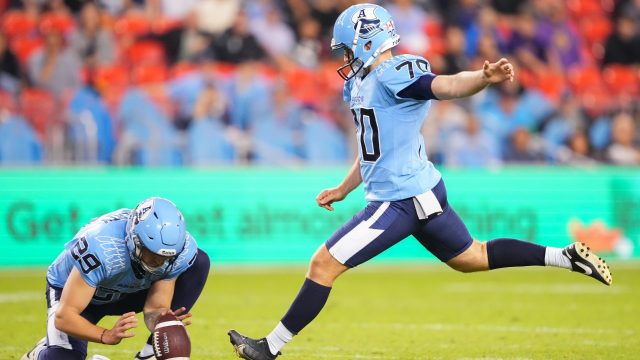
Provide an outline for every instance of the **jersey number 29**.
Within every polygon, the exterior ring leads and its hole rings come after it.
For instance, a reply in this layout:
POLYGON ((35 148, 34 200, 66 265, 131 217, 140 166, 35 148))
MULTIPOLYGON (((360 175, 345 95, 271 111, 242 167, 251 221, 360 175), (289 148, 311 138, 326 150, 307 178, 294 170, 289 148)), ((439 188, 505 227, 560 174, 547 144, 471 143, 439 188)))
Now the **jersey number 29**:
POLYGON ((380 151, 379 132, 374 109, 366 108, 359 108, 359 117, 354 109, 350 110, 354 116, 354 120, 358 125, 360 129, 360 143, 362 156, 364 161, 371 162, 377 161, 380 156, 380 151), (371 142, 373 149, 367 149, 368 132, 370 131, 371 142), (369 120, 365 122, 365 117, 369 120))
POLYGON ((71 254, 74 259, 80 263, 80 267, 83 273, 87 274, 99 267, 101 263, 95 255, 91 253, 86 253, 88 249, 88 244, 86 238, 82 237, 75 243, 71 250, 71 254))

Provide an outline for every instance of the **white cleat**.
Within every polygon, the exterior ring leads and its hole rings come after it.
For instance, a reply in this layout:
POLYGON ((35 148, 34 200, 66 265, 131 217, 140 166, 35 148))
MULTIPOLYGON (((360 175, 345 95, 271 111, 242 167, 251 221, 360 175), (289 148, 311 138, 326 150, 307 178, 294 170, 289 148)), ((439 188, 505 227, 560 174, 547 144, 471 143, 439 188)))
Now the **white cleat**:
POLYGON ((583 243, 579 242, 572 243, 563 249, 562 253, 571 261, 572 271, 581 273, 591 277, 601 282, 606 285, 611 285, 612 281, 612 276, 609 267, 604 260, 596 255, 583 243))

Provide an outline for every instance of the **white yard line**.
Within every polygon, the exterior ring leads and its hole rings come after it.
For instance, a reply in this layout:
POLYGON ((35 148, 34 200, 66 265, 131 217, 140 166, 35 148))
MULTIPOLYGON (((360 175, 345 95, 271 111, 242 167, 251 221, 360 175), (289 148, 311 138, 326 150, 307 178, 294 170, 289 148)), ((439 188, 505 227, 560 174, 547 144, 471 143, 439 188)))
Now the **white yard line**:
POLYGON ((27 292, 5 293, 0 293, 0 304, 5 303, 13 303, 27 301, 45 300, 44 292, 37 292, 33 291, 31 292, 27 292))

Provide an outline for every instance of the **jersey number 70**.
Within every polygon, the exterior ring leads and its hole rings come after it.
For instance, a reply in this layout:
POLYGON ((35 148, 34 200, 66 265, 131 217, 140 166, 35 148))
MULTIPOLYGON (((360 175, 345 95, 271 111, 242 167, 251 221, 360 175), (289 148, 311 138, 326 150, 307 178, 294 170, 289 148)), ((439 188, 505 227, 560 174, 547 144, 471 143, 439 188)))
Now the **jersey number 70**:
POLYGON ((380 151, 379 132, 374 109, 366 108, 360 108, 359 111, 360 116, 358 116, 355 110, 351 109, 354 119, 360 130, 360 143, 362 156, 364 161, 371 162, 377 161, 380 156, 380 151), (367 147, 367 140, 369 129, 371 133, 371 143, 373 148, 371 152, 367 147), (365 123, 365 116, 369 120, 365 123))

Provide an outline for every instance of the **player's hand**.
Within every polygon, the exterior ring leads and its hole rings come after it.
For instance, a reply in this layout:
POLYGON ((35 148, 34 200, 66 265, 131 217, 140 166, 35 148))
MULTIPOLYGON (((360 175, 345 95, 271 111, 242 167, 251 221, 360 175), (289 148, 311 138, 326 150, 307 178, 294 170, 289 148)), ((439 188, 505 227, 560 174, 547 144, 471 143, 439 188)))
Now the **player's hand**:
POLYGON ((186 312, 186 308, 185 307, 181 307, 181 308, 174 310, 168 310, 167 312, 176 316, 178 320, 182 321, 185 326, 191 325, 191 321, 186 319, 193 317, 192 316, 191 312, 186 312))
POLYGON ((340 188, 336 187, 335 188, 325 189, 316 197, 316 201, 319 206, 324 208, 330 211, 333 211, 332 203, 335 202, 340 201, 344 199, 346 195, 340 188))
POLYGON ((136 334, 130 330, 138 326, 138 321, 135 312, 129 312, 122 315, 116 322, 112 329, 106 330, 102 336, 102 341, 104 344, 115 345, 121 342, 122 339, 132 337, 136 334))
POLYGON ((506 58, 501 58, 498 62, 494 63, 490 63, 485 60, 483 67, 483 75, 486 81, 491 84, 494 84, 502 82, 506 80, 513 81, 515 77, 515 74, 513 66, 506 58))

